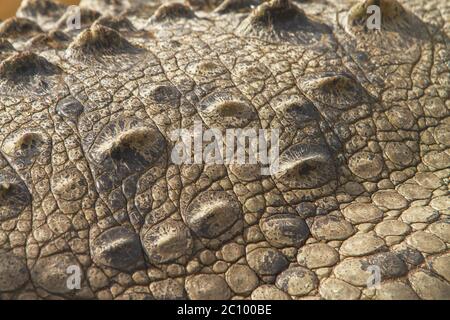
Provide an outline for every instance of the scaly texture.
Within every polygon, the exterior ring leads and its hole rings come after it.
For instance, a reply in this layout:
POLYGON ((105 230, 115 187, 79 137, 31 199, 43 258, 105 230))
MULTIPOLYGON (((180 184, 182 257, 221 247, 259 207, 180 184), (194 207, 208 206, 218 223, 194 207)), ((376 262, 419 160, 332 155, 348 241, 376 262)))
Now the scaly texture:
POLYGON ((283 0, 189 0, 187 4, 152 1, 81 0, 81 30, 67 30, 68 8, 48 0, 25 0, 15 17, 1 23, 0 32, 0 298, 199 299, 450 299, 450 205, 448 188, 450 168, 449 65, 450 4, 441 0, 379 1, 283 0), (176 129, 191 130, 197 121, 206 129, 249 128, 280 130, 280 171, 270 176, 260 175, 260 165, 173 164, 170 156, 175 143, 169 136, 176 129), (367 9, 372 3, 380 6, 382 14, 381 30, 367 30, 367 9), (81 271, 81 289, 67 287, 68 277, 77 266, 81 271), (381 271, 381 284, 374 288, 367 286, 374 265, 381 271))

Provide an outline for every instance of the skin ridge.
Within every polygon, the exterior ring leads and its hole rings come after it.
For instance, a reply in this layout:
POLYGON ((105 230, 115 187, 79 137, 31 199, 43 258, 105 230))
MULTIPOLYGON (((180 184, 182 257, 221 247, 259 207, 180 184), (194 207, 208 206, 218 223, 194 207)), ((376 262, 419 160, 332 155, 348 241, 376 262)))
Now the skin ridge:
POLYGON ((69 28, 67 6, 49 1, 26 0, 14 17, 0 23, 0 299, 9 299, 319 299, 450 299, 450 217, 449 187, 450 168, 448 56, 449 7, 439 0, 424 8, 424 1, 239 1, 212 1, 192 0, 184 2, 82 0, 80 29, 69 28), (224 134, 228 128, 280 130, 280 171, 268 176, 260 174, 261 165, 174 163, 171 158, 176 142, 171 137, 178 129, 191 134, 198 125, 224 134), (380 30, 368 30, 368 6, 378 4, 382 15, 380 30))

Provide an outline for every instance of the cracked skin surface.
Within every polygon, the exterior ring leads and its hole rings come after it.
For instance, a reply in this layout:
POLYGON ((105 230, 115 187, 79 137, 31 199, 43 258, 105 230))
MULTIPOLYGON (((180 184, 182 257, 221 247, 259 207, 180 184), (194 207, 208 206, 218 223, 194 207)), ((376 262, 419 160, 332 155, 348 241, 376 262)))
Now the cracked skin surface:
POLYGON ((191 0, 188 5, 142 1, 82 0, 82 30, 66 30, 65 6, 49 1, 26 0, 14 17, 2 22, 0 32, 0 299, 450 299, 450 235, 449 204, 450 140, 448 46, 450 7, 447 1, 337 1, 237 0, 215 1, 191 0), (192 129, 195 121, 201 121, 204 128, 279 128, 282 171, 272 176, 261 176, 258 165, 174 165, 170 160, 170 132, 179 128, 192 129), (381 32, 366 30, 366 7, 378 3, 383 16, 381 32), (67 289, 67 268, 76 265, 82 272, 81 290, 67 289), (381 284, 376 288, 366 287, 372 265, 381 271, 381 284))

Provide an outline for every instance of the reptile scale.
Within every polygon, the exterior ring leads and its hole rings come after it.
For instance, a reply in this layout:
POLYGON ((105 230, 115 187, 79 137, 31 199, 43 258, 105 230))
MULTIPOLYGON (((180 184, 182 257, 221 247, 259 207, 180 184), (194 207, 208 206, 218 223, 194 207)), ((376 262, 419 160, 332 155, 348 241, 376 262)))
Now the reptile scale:
POLYGON ((450 299, 450 99, 449 55, 450 9, 449 0, 270 0, 189 0, 184 3, 153 0, 81 0, 80 28, 69 28, 70 11, 67 6, 48 0, 24 0, 16 15, 0 23, 0 299, 446 299, 450 299), (261 164, 173 163, 173 132, 182 129, 190 132, 199 122, 204 130, 250 129, 279 131, 279 171, 262 175, 261 164), (369 6, 377 6, 381 13, 380 29, 369 29, 369 6), (372 287, 367 282, 377 272, 379 283, 372 287), (69 280, 78 273, 80 282, 69 280))

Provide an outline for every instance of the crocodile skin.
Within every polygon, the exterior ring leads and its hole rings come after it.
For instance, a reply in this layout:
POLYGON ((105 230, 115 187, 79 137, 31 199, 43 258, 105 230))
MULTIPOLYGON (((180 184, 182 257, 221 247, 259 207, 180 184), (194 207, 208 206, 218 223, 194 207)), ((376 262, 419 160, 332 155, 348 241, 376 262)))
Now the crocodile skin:
POLYGON ((70 28, 66 22, 72 13, 66 6, 49 0, 24 0, 16 16, 0 23, 0 299, 450 299, 450 216, 449 179, 450 174, 449 59, 450 6, 447 0, 388 1, 274 0, 190 0, 185 3, 136 0, 81 0, 81 29, 70 28), (280 171, 262 176, 259 164, 174 163, 170 156, 175 143, 170 134, 179 129, 191 130, 200 122, 203 129, 279 129, 280 171), (378 5, 381 11, 381 30, 367 28, 369 5, 378 5))

